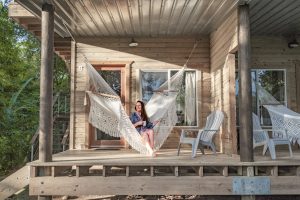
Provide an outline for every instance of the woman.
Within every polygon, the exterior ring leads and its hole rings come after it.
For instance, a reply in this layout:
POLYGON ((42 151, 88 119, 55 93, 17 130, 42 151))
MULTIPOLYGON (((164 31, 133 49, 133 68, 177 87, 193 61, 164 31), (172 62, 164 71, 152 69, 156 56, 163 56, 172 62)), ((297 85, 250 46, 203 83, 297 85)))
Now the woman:
POLYGON ((135 112, 132 113, 130 119, 134 126, 141 135, 144 140, 149 147, 153 150, 153 152, 152 156, 155 156, 154 149, 154 133, 153 128, 157 123, 158 122, 152 123, 150 122, 148 118, 147 114, 145 110, 145 106, 143 102, 141 101, 137 101, 135 107, 135 112))

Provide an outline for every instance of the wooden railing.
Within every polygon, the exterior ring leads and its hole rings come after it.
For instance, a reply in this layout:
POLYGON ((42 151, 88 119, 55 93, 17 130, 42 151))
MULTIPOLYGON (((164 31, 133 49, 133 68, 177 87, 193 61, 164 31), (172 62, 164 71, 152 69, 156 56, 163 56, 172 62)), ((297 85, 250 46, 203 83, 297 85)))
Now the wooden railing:
MULTIPOLYGON (((69 100, 68 95, 58 92, 53 98, 53 104, 52 102, 53 108, 53 125, 57 122, 60 117, 64 117, 68 118, 69 116, 69 100)), ((69 130, 68 125, 63 124, 63 129, 59 134, 55 134, 59 137, 62 138, 62 141, 57 143, 58 144, 53 143, 54 146, 63 146, 57 150, 54 147, 55 152, 59 151, 63 151, 67 149, 68 145, 67 145, 69 134, 65 134, 70 131, 69 130)), ((39 127, 38 127, 30 142, 31 148, 31 155, 30 160, 32 161, 38 158, 38 152, 39 140, 38 138, 39 134, 39 127)), ((69 125, 69 121, 68 119, 68 123, 69 125)))
POLYGON ((137 163, 131 165, 122 163, 115 164, 111 163, 104 164, 99 161, 95 160, 90 162, 73 162, 38 163, 31 165, 31 185, 33 189, 31 191, 33 195, 67 195, 102 194, 125 195, 133 194, 140 195, 146 195, 153 194, 158 195, 173 194, 196 195, 268 195, 291 194, 296 195, 300 194, 299 188, 300 186, 299 178, 300 172, 300 165, 289 163, 281 165, 275 162, 270 164, 254 163, 238 163, 230 165, 202 163, 180 163, 181 165, 175 162, 168 165, 161 164, 161 165, 137 163), (51 175, 47 176, 40 176, 39 171, 46 168, 51 171, 51 175), (57 190, 57 188, 65 188, 62 190, 57 190))

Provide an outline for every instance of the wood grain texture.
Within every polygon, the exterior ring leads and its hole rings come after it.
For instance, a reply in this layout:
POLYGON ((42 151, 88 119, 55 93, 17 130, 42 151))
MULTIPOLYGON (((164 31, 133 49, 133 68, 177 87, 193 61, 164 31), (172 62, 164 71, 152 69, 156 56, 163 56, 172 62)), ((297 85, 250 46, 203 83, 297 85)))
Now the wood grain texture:
MULTIPOLYGON (((75 90, 72 92, 76 99, 75 104, 74 139, 74 148, 81 149, 83 140, 88 132, 88 127, 79 121, 83 119, 85 110, 83 106, 85 88, 87 79, 85 71, 82 68, 84 55, 93 64, 126 64, 126 93, 128 97, 126 105, 129 113, 132 112, 133 106, 136 100, 140 98, 139 81, 139 70, 155 70, 180 69, 188 57, 194 45, 196 40, 198 40, 198 44, 188 64, 188 68, 196 70, 197 74, 198 102, 199 126, 203 125, 203 119, 202 112, 207 112, 207 105, 210 101, 209 87, 201 86, 209 84, 208 74, 209 70, 209 57, 210 53, 209 46, 209 37, 196 38, 190 37, 142 38, 138 38, 139 46, 132 48, 127 47, 132 38, 85 38, 77 38, 76 59, 75 90)), ((170 136, 170 142, 168 139, 163 148, 175 148, 178 144, 178 134, 175 130, 170 136)))

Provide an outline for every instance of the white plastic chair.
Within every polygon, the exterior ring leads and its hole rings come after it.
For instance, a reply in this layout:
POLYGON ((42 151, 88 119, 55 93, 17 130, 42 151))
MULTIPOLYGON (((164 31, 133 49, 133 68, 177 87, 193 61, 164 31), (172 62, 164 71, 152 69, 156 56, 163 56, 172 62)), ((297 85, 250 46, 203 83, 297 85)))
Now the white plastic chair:
POLYGON ((287 136, 286 131, 282 130, 264 129, 262 129, 258 116, 256 114, 252 113, 253 123, 253 149, 257 147, 258 146, 264 146, 263 150, 263 154, 264 156, 268 148, 272 159, 276 159, 276 153, 275 146, 278 145, 288 145, 291 158, 293 155, 290 142, 287 136), (268 131, 272 131, 272 138, 269 137, 268 132, 268 131))
POLYGON ((203 155, 204 153, 204 146, 207 146, 211 148, 215 155, 216 151, 215 146, 213 142, 214 135, 218 132, 222 124, 224 118, 224 114, 220 111, 214 111, 207 117, 206 124, 204 128, 199 130, 197 129, 183 129, 181 133, 180 139, 178 147, 178 151, 177 155, 179 155, 181 146, 181 144, 191 144, 192 146, 192 157, 193 159, 196 155, 198 147, 198 145, 200 145, 200 149, 203 155), (198 131, 197 138, 189 137, 185 134, 192 131, 198 131))

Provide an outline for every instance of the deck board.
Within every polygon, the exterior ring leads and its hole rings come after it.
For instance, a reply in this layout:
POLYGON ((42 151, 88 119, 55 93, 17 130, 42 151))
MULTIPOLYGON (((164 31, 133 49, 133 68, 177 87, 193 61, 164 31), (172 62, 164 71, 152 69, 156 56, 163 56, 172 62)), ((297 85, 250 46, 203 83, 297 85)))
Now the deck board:
POLYGON ((47 166, 82 165, 103 165, 126 166, 146 166, 144 165, 153 166, 197 166, 201 165, 206 166, 243 166, 247 165, 260 166, 276 165, 281 166, 300 165, 300 150, 298 149, 294 150, 292 159, 287 151, 277 151, 277 159, 272 161, 267 152, 267 156, 262 156, 260 152, 255 152, 255 158, 253 163, 244 162, 240 162, 239 155, 234 154, 232 155, 228 155, 220 153, 214 155, 208 150, 205 155, 198 153, 195 159, 191 159, 191 150, 182 150, 179 157, 176 149, 164 149, 157 152, 157 157, 148 157, 140 154, 133 150, 103 150, 91 149, 89 150, 70 150, 57 154, 53 155, 53 162, 45 163, 40 163, 39 161, 35 161, 28 164, 34 166, 47 166))
POLYGON ((44 163, 37 161, 29 163, 32 172, 30 177, 30 185, 29 189, 31 195, 85 195, 89 194, 98 195, 108 194, 119 195, 126 195, 130 194, 143 195, 149 195, 178 194, 187 195, 191 194, 200 195, 233 195, 233 181, 235 177, 242 177, 244 181, 248 177, 247 170, 252 170, 255 178, 265 177, 269 181, 270 185, 266 183, 265 187, 270 187, 270 191, 263 193, 267 195, 290 194, 299 194, 300 180, 300 154, 299 149, 294 150, 294 157, 290 158, 288 152, 283 149, 277 153, 278 159, 272 161, 269 155, 261 156, 261 150, 255 151, 255 161, 250 163, 248 162, 240 162, 239 155, 229 155, 218 153, 214 155, 208 150, 206 155, 199 154, 192 160, 190 150, 185 150, 177 157, 177 149, 163 149, 158 152, 156 157, 146 157, 133 150, 71 150, 61 153, 53 155, 53 162, 44 163), (51 169, 51 176, 45 176, 39 172, 45 169, 51 169), (218 189, 216 192, 216 185, 218 185, 218 189))

